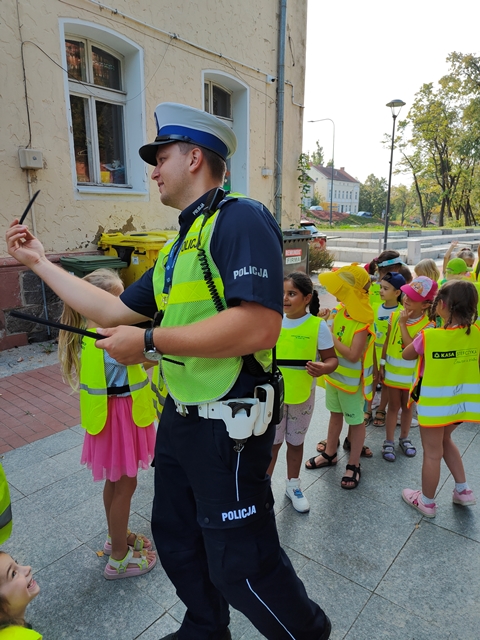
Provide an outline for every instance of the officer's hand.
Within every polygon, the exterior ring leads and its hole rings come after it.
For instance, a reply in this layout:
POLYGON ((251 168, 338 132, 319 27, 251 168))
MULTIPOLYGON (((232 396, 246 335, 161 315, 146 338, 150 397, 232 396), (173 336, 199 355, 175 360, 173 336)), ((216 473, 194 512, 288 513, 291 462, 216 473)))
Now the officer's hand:
POLYGON ((8 253, 22 264, 31 268, 42 259, 45 255, 43 246, 40 242, 29 230, 27 225, 18 225, 18 219, 15 219, 6 233, 6 240, 8 253))
POLYGON ((96 341, 96 347, 106 350, 110 356, 122 364, 127 365, 143 363, 146 360, 143 354, 144 346, 144 338, 145 330, 135 327, 121 325, 114 328, 98 328, 97 333, 109 337, 96 341))

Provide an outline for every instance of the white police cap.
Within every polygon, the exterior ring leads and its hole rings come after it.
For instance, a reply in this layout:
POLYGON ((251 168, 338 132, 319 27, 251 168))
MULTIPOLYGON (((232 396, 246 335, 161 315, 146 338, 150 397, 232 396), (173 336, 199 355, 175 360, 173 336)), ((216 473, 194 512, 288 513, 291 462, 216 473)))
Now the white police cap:
POLYGON ((206 148, 216 153, 225 160, 233 155, 237 146, 237 139, 232 129, 224 122, 215 116, 208 113, 183 104, 166 102, 158 105, 155 110, 155 117, 157 128, 157 136, 154 142, 143 146, 139 150, 140 157, 150 165, 156 166, 156 154, 160 145, 176 142, 187 142, 206 148))

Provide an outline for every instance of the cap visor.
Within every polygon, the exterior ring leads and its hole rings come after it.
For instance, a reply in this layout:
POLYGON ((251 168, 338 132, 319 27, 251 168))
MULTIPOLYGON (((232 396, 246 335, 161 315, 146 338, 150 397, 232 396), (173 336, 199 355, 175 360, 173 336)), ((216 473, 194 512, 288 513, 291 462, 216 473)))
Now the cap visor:
POLYGON ((158 147, 166 144, 170 144, 176 141, 173 140, 164 140, 166 141, 155 142, 142 146, 139 150, 139 154, 142 159, 145 162, 153 166, 157 165, 156 155, 158 150, 158 147))

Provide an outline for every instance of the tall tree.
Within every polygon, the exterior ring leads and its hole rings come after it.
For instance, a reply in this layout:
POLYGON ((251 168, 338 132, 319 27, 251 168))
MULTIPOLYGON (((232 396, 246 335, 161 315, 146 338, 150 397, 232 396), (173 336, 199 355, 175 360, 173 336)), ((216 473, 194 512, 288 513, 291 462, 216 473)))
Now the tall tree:
POLYGON ((324 157, 324 152, 323 147, 319 145, 319 141, 317 139, 316 144, 316 150, 310 154, 310 153, 307 154, 312 165, 322 165, 323 167, 324 157))
POLYGON ((359 211, 369 211, 380 217, 386 206, 387 190, 387 180, 384 178, 377 178, 374 174, 370 174, 365 181, 365 183, 360 185, 359 206, 359 211))

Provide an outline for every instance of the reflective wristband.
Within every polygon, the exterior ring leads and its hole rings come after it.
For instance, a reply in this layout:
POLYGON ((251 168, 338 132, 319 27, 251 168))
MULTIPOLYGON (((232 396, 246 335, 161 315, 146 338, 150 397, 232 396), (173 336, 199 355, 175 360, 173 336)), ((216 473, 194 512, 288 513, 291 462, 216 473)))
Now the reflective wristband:
POLYGON ((382 358, 381 360, 380 358, 380 366, 384 366, 386 364, 386 360, 382 358))

